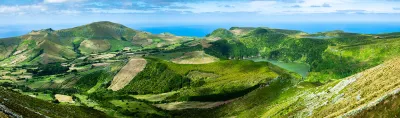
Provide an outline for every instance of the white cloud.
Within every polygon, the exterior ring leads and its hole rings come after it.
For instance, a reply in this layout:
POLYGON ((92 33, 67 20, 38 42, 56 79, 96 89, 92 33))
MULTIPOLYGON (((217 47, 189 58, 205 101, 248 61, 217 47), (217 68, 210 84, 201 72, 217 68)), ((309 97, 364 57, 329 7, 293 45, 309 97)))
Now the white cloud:
POLYGON ((87 12, 96 13, 100 13, 115 14, 119 14, 134 13, 154 13, 157 11, 147 10, 141 10, 125 9, 108 9, 92 8, 88 8, 89 11, 87 12))
POLYGON ((163 8, 159 10, 166 11, 171 11, 199 13, 221 12, 225 13, 240 12, 254 12, 262 14, 296 14, 301 13, 305 14, 310 13, 339 13, 336 11, 347 11, 356 10, 363 10, 363 13, 400 13, 400 10, 392 9, 399 5, 400 7, 400 2, 388 1, 359 0, 305 0, 302 2, 290 2, 268 1, 253 1, 247 2, 243 1, 237 2, 210 2, 188 3, 175 3, 179 6, 186 6, 192 9, 183 9, 163 8), (236 6, 234 7, 222 7, 224 6, 236 6))
POLYGON ((32 13, 33 12, 43 12, 47 11, 48 8, 46 6, 40 5, 24 5, 18 6, 20 5, 17 5, 13 6, 0 6, 0 13, 7 14, 24 14, 28 12, 32 13))
POLYGON ((81 13, 81 11, 75 10, 61 10, 56 12, 58 12, 58 14, 77 14, 81 13))
POLYGON ((44 3, 60 3, 73 2, 80 2, 85 0, 44 0, 44 3))
POLYGON ((153 5, 149 2, 137 1, 122 1, 120 5, 116 4, 108 4, 109 1, 105 2, 86 0, 45 0, 39 3, 30 5, 0 6, 0 13, 5 14, 20 14, 18 15, 35 13, 72 14, 99 14, 103 13, 112 14, 140 13, 157 14, 162 14, 166 12, 186 14, 197 13, 230 13, 243 12, 255 14, 270 14, 274 15, 297 14, 329 13, 396 13, 400 13, 398 6, 400 6, 400 2, 392 1, 364 0, 302 0, 302 2, 297 2, 300 0, 292 0, 293 2, 278 0, 274 1, 270 0, 266 1, 213 1, 191 2, 171 2, 171 4, 163 6, 159 6, 153 5), (353 12, 356 10, 361 12, 353 12), (75 2, 82 2, 83 4, 75 2), (67 4, 60 4, 62 3, 69 3, 67 4), (92 8, 85 8, 87 7, 94 7, 92 8), (318 6, 316 7, 310 7, 312 6, 318 6))

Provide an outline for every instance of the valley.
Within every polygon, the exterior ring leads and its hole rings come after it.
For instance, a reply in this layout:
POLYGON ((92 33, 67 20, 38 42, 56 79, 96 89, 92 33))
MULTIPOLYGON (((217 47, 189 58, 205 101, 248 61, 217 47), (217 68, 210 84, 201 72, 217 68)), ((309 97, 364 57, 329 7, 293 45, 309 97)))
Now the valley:
POLYGON ((71 117, 236 117, 240 118, 269 117, 372 117, 384 111, 388 117, 397 116, 400 109, 398 105, 399 79, 396 73, 400 71, 396 65, 400 63, 400 33, 374 34, 363 34, 333 31, 310 34, 298 30, 278 29, 263 27, 233 27, 229 29, 217 29, 205 37, 176 36, 169 33, 153 34, 132 29, 117 23, 102 21, 68 29, 56 30, 48 29, 38 30, 22 36, 0 39, 0 117, 4 116, 71 117))

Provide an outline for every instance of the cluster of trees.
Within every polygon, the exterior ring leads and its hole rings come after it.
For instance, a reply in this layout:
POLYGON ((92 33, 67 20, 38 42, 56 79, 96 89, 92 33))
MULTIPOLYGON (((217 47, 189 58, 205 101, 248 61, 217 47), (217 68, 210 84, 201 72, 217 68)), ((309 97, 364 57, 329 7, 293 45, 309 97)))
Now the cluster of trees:
POLYGON ((68 71, 69 69, 68 67, 60 65, 62 64, 60 63, 55 63, 45 64, 41 64, 39 63, 38 69, 30 69, 28 70, 29 72, 39 76, 47 75, 51 75, 55 74, 64 73, 68 71))

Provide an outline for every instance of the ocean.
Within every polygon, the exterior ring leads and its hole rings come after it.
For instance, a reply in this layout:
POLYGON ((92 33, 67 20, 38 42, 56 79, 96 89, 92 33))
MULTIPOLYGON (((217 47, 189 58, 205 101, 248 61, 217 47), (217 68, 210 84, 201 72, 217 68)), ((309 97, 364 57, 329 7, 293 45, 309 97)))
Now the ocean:
MULTIPOLYGON (((400 22, 396 23, 261 23, 244 25, 226 24, 221 24, 199 25, 173 25, 163 26, 141 25, 125 25, 131 28, 138 30, 146 31, 155 34, 166 32, 181 36, 188 36, 203 37, 210 33, 214 30, 218 28, 224 28, 228 29, 233 26, 246 27, 265 27, 282 29, 286 29, 299 30, 309 33, 313 33, 329 31, 336 30, 342 30, 346 32, 360 33, 369 34, 374 34, 396 32, 400 32, 400 22)), ((23 26, 0 26, 0 38, 19 36, 28 33, 32 30, 44 29, 45 28, 62 29, 74 27, 74 25, 58 25, 54 26, 34 25, 30 26, 25 25, 23 26)))

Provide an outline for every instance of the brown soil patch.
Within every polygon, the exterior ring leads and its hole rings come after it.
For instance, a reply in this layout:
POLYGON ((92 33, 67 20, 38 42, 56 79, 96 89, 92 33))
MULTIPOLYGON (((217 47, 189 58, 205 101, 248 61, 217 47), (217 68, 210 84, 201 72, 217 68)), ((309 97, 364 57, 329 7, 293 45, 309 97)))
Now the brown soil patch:
POLYGON ((56 94, 55 97, 59 102, 66 103, 74 103, 74 102, 71 96, 64 95, 58 94, 56 94))
POLYGON ((140 72, 144 69, 147 63, 147 62, 145 59, 141 58, 132 58, 118 73, 116 76, 115 75, 111 84, 108 88, 108 89, 112 89, 113 91, 117 91, 123 88, 130 83, 131 80, 140 72))
POLYGON ((104 52, 110 49, 110 43, 108 41, 104 40, 85 40, 80 44, 80 48, 79 48, 82 52, 83 53, 89 54, 91 53, 95 53, 104 52))

